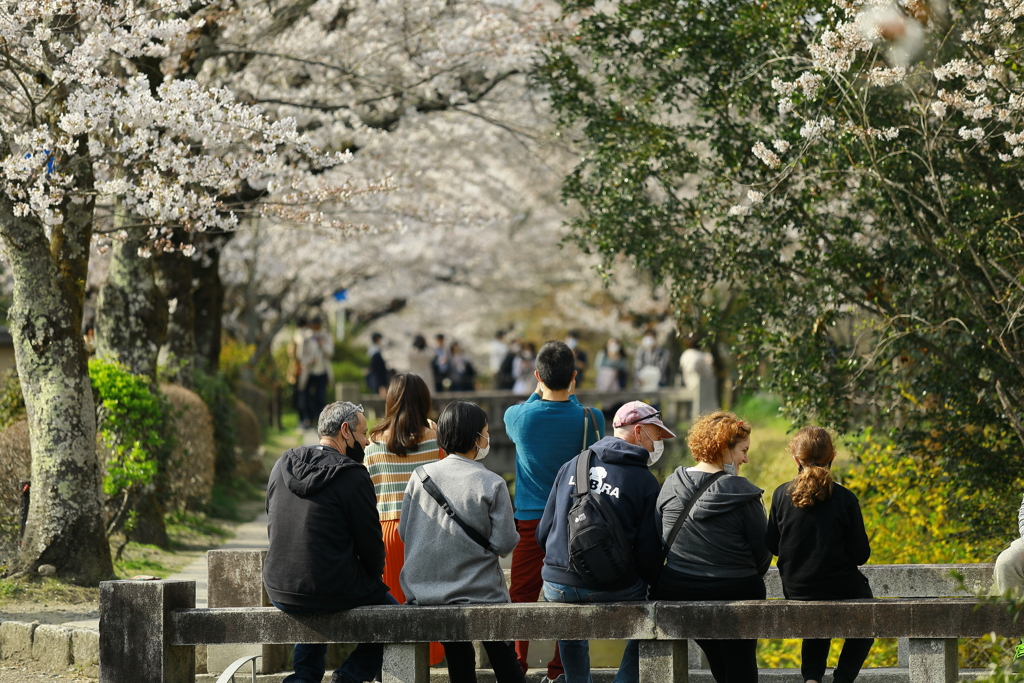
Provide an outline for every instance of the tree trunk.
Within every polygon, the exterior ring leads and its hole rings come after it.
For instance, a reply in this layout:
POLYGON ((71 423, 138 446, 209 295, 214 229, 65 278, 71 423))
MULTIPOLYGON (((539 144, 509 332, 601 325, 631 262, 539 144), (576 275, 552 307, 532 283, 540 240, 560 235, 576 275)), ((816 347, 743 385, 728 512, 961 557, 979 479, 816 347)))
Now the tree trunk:
POLYGON ((154 260, 137 254, 142 242, 131 237, 122 241, 115 242, 108 280, 102 287, 98 296, 96 319, 96 350, 99 357, 119 362, 135 374, 145 375, 155 384, 159 349, 166 336, 168 316, 167 301, 156 285, 154 260))
POLYGON ((159 255, 156 259, 156 280, 168 303, 169 316, 165 346, 173 381, 189 389, 193 388, 193 377, 196 360, 195 317, 195 307, 193 299, 193 261, 179 251, 159 255))
POLYGON ((96 419, 84 340, 81 333, 83 293, 91 236, 91 200, 67 209, 64 224, 53 227, 50 241, 42 225, 30 218, 15 216, 10 200, 0 193, 0 235, 7 250, 14 281, 13 304, 9 312, 10 331, 27 410, 32 454, 32 492, 28 518, 19 556, 13 564, 16 569, 33 571, 43 564, 54 565, 60 578, 84 585, 96 585, 114 575, 104 524, 104 514, 101 499, 101 472, 96 451, 96 419))
POLYGON ((196 244, 202 255, 199 259, 192 262, 192 270, 195 289, 193 294, 195 325, 196 365, 208 373, 214 373, 218 370, 221 345, 222 322, 225 294, 224 287, 219 275, 219 265, 220 257, 226 238, 196 235, 196 244))
MULTIPOLYGON (((158 391, 156 376, 159 350, 167 333, 168 315, 167 301, 156 284, 154 259, 139 256, 140 240, 130 238, 115 243, 107 282, 101 288, 97 304, 96 323, 96 348, 98 357, 120 362, 132 373, 147 376, 154 392, 158 391)), ((168 548, 169 542, 163 517, 164 510, 161 497, 167 464, 158 460, 158 474, 154 489, 137 493, 133 506, 138 515, 135 527, 130 536, 133 541, 168 548)), ((114 225, 126 219, 116 207, 114 225)))

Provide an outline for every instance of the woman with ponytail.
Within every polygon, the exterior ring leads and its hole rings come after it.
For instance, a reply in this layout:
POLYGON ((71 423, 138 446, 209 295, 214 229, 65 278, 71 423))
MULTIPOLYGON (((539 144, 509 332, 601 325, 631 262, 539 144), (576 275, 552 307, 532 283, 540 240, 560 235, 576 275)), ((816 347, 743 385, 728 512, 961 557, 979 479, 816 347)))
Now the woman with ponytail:
MULTIPOLYGON (((776 489, 773 495, 766 537, 767 548, 776 555, 785 597, 792 600, 828 600, 873 598, 867 579, 858 569, 870 557, 870 548, 857 498, 852 492, 832 480, 830 468, 836 454, 830 434, 821 427, 812 426, 801 429, 789 444, 789 451, 798 467, 798 475, 794 480, 776 489)), ((846 639, 833 678, 836 683, 853 683, 873 643, 873 639, 846 639)), ((809 683, 820 683, 824 675, 831 641, 827 639, 804 639, 802 646, 802 676, 809 683)))

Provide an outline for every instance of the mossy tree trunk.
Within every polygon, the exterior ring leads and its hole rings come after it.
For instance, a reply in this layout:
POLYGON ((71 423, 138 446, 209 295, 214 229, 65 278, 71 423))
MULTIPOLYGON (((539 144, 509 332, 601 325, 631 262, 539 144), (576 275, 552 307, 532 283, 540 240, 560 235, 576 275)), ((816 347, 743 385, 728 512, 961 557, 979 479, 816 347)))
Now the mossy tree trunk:
MULTIPOLYGON (((101 496, 101 471, 96 450, 96 415, 87 365, 87 354, 81 330, 84 292, 92 231, 93 203, 90 192, 84 202, 63 205, 64 224, 51 227, 49 238, 45 227, 32 217, 16 217, 11 199, 0 193, 0 236, 6 249, 14 282, 13 303, 9 313, 9 324, 28 417, 32 455, 30 509, 20 552, 13 564, 15 569, 33 571, 43 564, 54 565, 60 578, 84 585, 95 585, 113 575, 101 496)), ((67 165, 77 164, 81 169, 77 175, 80 186, 93 184, 83 137, 78 157, 56 160, 67 165)))

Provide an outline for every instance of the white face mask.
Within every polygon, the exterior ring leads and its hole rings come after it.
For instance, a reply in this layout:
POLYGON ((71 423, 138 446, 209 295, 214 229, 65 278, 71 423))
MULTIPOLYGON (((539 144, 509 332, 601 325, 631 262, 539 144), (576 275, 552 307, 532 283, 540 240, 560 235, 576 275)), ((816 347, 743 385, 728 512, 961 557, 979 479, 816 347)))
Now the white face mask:
POLYGON ((731 475, 736 475, 736 467, 735 463, 723 463, 723 468, 726 474, 731 475))
POLYGON ((622 349, 618 343, 609 343, 607 346, 608 352, 612 354, 616 354, 622 349))
POLYGON ((578 343, 576 339, 570 337, 565 340, 565 344, 571 349, 576 349, 578 343))
POLYGON ((490 448, 489 441, 489 437, 485 437, 481 434, 480 436, 487 439, 487 445, 482 448, 478 448, 475 460, 479 461, 485 458, 489 454, 490 448))
MULTIPOLYGON (((649 452, 648 467, 649 467, 656 463, 662 456, 664 451, 664 440, 658 440, 656 441, 651 438, 654 448, 654 452, 649 452)), ((650 434, 645 430, 642 431, 650 438, 650 434)))
POLYGON ((655 347, 656 341, 654 337, 650 336, 644 336, 640 344, 646 349, 651 349, 655 347))

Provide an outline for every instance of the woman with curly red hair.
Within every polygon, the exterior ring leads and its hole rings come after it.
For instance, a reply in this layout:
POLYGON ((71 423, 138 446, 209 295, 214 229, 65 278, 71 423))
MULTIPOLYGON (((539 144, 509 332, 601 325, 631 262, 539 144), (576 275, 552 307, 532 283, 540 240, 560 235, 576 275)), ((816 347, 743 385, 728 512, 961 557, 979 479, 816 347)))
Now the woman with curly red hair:
MULTIPOLYGON (((751 426, 730 412, 717 411, 701 417, 689 430, 687 443, 697 466, 688 468, 679 467, 666 481, 657 501, 657 512, 663 540, 667 543, 677 520, 692 498, 694 503, 668 550, 667 564, 652 597, 659 600, 746 600, 767 598, 763 577, 770 565, 771 555, 765 545, 766 516, 761 498, 763 491, 738 474, 740 466, 748 460, 751 426)), ((698 640, 717 683, 757 683, 756 640, 698 640)))
MULTIPOLYGON (((773 496, 766 537, 767 548, 776 555, 785 598, 795 600, 837 600, 873 597, 868 581, 858 569, 870 557, 870 548, 858 500, 852 492, 832 480, 830 468, 836 454, 830 434, 822 427, 810 426, 800 430, 789 444, 789 451, 798 467, 798 476, 787 484, 777 488, 773 496)), ((853 683, 873 643, 873 639, 846 639, 834 675, 834 683, 853 683)), ((820 683, 824 674, 831 641, 827 639, 804 639, 802 645, 801 669, 804 680, 810 683, 820 683)))

